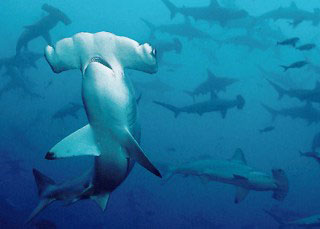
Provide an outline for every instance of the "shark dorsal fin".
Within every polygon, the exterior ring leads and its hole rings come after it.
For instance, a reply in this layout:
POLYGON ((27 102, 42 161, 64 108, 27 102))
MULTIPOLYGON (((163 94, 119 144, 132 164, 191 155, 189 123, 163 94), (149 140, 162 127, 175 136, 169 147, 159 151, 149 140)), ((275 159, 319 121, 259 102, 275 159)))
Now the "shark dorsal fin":
POLYGON ((209 69, 207 69, 207 73, 208 79, 216 78, 216 75, 209 69))
POLYGON ((293 1, 292 0, 290 7, 290 8, 297 9, 297 6, 295 2, 293 1))
POLYGON ((220 7, 220 6, 217 0, 210 0, 210 2, 209 7, 216 8, 216 7, 220 7))
POLYGON ((230 160, 230 161, 240 163, 238 164, 242 164, 246 165, 247 163, 242 150, 239 148, 237 149, 236 150, 234 154, 230 160))

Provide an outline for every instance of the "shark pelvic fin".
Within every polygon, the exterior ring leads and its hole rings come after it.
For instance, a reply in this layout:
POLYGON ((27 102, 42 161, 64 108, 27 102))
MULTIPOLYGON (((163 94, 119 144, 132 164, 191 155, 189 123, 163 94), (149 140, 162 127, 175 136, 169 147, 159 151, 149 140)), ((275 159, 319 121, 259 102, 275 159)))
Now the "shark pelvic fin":
POLYGON ((57 159, 62 158, 78 156, 99 156, 100 152, 96 144, 94 139, 93 132, 89 124, 87 125, 68 136, 58 143, 47 153, 45 158, 49 160, 57 159))
POLYGON ((96 202, 98 204, 102 211, 106 211, 105 210, 107 206, 108 201, 110 196, 110 193, 107 193, 103 194, 89 197, 96 202))
POLYGON ((127 131, 127 135, 126 140, 125 147, 127 150, 130 158, 134 159, 136 161, 143 167, 148 170, 152 173, 159 177, 162 177, 160 173, 157 168, 153 165, 144 153, 143 151, 137 142, 132 135, 129 130, 125 130, 127 131))
POLYGON ((237 163, 246 165, 247 163, 247 162, 244 156, 243 151, 240 148, 236 149, 236 150, 234 154, 230 160, 230 161, 237 162, 237 163))
POLYGON ((245 199, 249 192, 249 190, 242 187, 237 187, 236 190, 235 198, 234 202, 236 203, 240 203, 241 201, 245 199))

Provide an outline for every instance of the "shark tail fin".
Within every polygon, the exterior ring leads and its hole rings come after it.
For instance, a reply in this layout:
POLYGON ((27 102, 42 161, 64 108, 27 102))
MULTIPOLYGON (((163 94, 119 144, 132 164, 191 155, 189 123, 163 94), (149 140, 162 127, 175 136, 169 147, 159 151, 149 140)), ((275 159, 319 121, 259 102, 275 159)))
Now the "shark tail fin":
POLYGON ((173 39, 175 52, 178 54, 180 54, 182 50, 182 45, 181 41, 177 38, 175 38, 173 39))
POLYGON ((272 197, 277 200, 281 201, 285 199, 289 190, 289 184, 287 176, 283 169, 274 169, 272 170, 273 178, 274 178, 276 182, 278 187, 274 190, 273 195, 272 197))
POLYGON ((177 118, 180 113, 181 112, 179 108, 172 105, 156 101, 153 101, 154 103, 159 105, 165 108, 166 108, 171 111, 174 112, 174 117, 177 118))
MULTIPOLYGON (((33 169, 33 173, 36 183, 38 190, 38 194, 41 198, 43 192, 51 186, 55 186, 55 182, 51 179, 43 174, 39 171, 35 169, 33 169)), ((55 200, 54 198, 42 198, 37 206, 30 215, 28 219, 26 220, 25 224, 29 223, 32 219, 36 216, 45 208, 55 200)))
POLYGON ((264 104, 260 104, 271 114, 272 118, 273 122, 274 121, 277 115, 277 111, 274 109, 264 104))
POLYGON ((237 95, 236 99, 237 101, 237 108, 239 109, 243 109, 244 105, 245 105, 245 101, 243 97, 241 95, 237 95))
POLYGON ((279 100, 282 99, 282 98, 284 95, 286 91, 286 90, 275 83, 268 79, 267 80, 272 87, 276 90, 278 94, 278 98, 279 100))
POLYGON ((286 72, 289 68, 289 66, 281 65, 279 66, 282 67, 284 72, 286 72))
POLYGON ((179 8, 173 4, 173 3, 168 0, 162 0, 162 1, 167 8, 169 9, 170 13, 170 18, 171 20, 175 17, 179 10, 179 8))
POLYGON ((278 228, 283 228, 284 223, 282 219, 282 218, 268 210, 264 210, 265 214, 266 213, 273 218, 276 222, 280 224, 280 227, 278 228))

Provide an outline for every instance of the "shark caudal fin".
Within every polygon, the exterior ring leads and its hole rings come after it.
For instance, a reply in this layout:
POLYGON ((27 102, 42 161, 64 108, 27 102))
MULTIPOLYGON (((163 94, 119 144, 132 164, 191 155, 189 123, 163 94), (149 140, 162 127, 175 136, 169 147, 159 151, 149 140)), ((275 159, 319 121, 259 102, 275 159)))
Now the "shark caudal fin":
POLYGON ((178 54, 180 54, 182 50, 182 45, 181 41, 177 38, 175 38, 173 39, 175 52, 178 54))
POLYGON ((172 20, 176 15, 179 11, 179 7, 178 9, 173 3, 168 0, 162 0, 162 1, 166 7, 167 7, 170 12, 170 19, 172 20))
POLYGON ((279 100, 282 99, 282 98, 287 91, 288 90, 286 90, 275 83, 268 79, 266 79, 272 87, 276 90, 278 94, 278 98, 279 100))
POLYGON ((172 105, 156 101, 154 101, 152 102, 163 107, 173 112, 174 112, 174 117, 177 118, 180 113, 180 109, 179 108, 172 105))
POLYGON ((290 67, 289 66, 281 65, 279 66, 282 67, 284 72, 286 72, 290 67))
POLYGON ((273 169, 272 171, 273 177, 275 180, 277 185, 277 189, 274 190, 273 195, 272 197, 277 200, 281 201, 285 199, 289 190, 289 184, 287 176, 284 171, 285 170, 279 169, 273 169))
POLYGON ((36 183, 38 190, 38 194, 40 198, 40 201, 36 208, 33 211, 28 218, 25 223, 27 224, 45 208, 55 200, 54 198, 48 198, 42 197, 43 193, 50 187, 54 186, 55 184, 55 182, 51 179, 43 174, 39 171, 35 169, 33 169, 33 173, 36 183))
POLYGON ((243 97, 241 95, 237 95, 236 99, 237 101, 237 108, 239 109, 243 109, 244 105, 245 105, 245 101, 243 97))
POLYGON ((277 110, 274 109, 262 103, 261 102, 261 106, 265 108, 271 115, 272 116, 272 120, 273 122, 278 114, 277 110))

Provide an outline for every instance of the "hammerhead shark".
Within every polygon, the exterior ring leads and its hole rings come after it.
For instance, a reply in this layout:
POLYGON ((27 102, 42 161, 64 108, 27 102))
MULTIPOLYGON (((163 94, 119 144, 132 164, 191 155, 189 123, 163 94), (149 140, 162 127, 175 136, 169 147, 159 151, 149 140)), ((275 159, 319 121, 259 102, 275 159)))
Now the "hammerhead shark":
POLYGON ((253 168, 248 166, 242 150, 238 148, 235 152, 231 159, 227 160, 206 159, 193 161, 179 166, 166 166, 167 173, 164 179, 167 181, 175 175, 182 175, 185 177, 191 176, 198 177, 203 181, 215 181, 236 186, 236 194, 234 202, 238 203, 245 199, 250 190, 261 191, 273 191, 273 198, 280 201, 286 197, 289 189, 288 180, 285 172, 281 169, 272 169, 272 177, 263 172, 258 171, 253 168))
POLYGON ((191 91, 184 91, 194 99, 196 96, 203 95, 210 93, 212 97, 216 97, 217 93, 221 91, 226 91, 226 88, 239 80, 233 78, 223 77, 219 77, 214 74, 210 69, 207 69, 207 79, 203 82, 201 83, 191 91))
POLYGON ((196 103, 182 107, 178 107, 168 104, 157 101, 153 101, 154 103, 163 107, 173 112, 174 112, 174 117, 177 118, 179 114, 184 112, 187 113, 194 113, 199 115, 203 115, 205 113, 212 112, 216 111, 221 113, 221 117, 224 119, 226 116, 228 110, 234 107, 236 107, 241 110, 245 106, 245 102, 244 98, 240 95, 238 95, 234 100, 215 98, 211 98, 210 100, 203 102, 196 103))
POLYGON ((185 37, 189 40, 191 40, 195 38, 198 39, 213 39, 211 35, 210 34, 200 30, 193 26, 188 18, 186 18, 184 23, 170 24, 166 24, 157 26, 153 24, 145 19, 141 18, 141 19, 147 26, 151 31, 151 34, 153 34, 157 31, 171 35, 183 37, 185 37))
POLYGON ((271 19, 275 21, 276 21, 280 19, 291 20, 291 24, 294 28, 295 27, 304 21, 311 21, 314 26, 318 25, 320 21, 320 10, 319 8, 315 8, 313 12, 306 11, 298 8, 293 0, 291 4, 289 7, 280 7, 277 9, 267 12, 260 16, 260 19, 271 19))
POLYGON ((162 1, 169 10, 171 15, 171 19, 173 19, 177 13, 179 13, 187 17, 191 17, 195 20, 202 20, 206 21, 210 23, 214 22, 218 23, 222 26, 224 26, 230 21, 245 18, 248 16, 248 13, 244 10, 233 9, 220 6, 217 0, 211 0, 209 5, 208 6, 200 7, 188 7, 182 6, 184 7, 179 8, 173 4, 173 3, 168 0, 162 0, 162 1))
POLYGON ((298 118, 306 120, 309 125, 313 123, 318 123, 320 120, 320 112, 318 109, 314 108, 310 102, 309 102, 305 105, 296 107, 286 108, 281 109, 277 110, 268 106, 264 104, 260 104, 271 114, 273 121, 278 115, 287 116, 293 118, 298 118))
POLYGON ((267 79, 267 80, 272 87, 276 90, 278 94, 278 98, 280 99, 285 95, 289 96, 290 97, 299 99, 301 101, 311 102, 320 103, 320 82, 318 82, 316 83, 314 88, 312 89, 286 89, 275 83, 270 80, 267 79))
POLYGON ((69 17, 60 10, 48 4, 43 4, 41 9, 45 11, 49 14, 34 24, 30 25, 24 27, 25 29, 18 39, 16 46, 16 55, 20 54, 22 48, 28 48, 28 43, 32 40, 40 36, 42 36, 49 45, 52 45, 52 40, 49 32, 52 29, 61 21, 63 24, 67 25, 71 24, 71 21, 69 17))
POLYGON ((137 120, 137 107, 135 95, 130 80, 124 73, 124 69, 131 69, 151 73, 157 72, 156 50, 151 47, 148 43, 140 44, 134 40, 105 32, 99 32, 94 34, 88 33, 79 33, 71 37, 60 40, 53 46, 47 46, 45 50, 45 56, 54 73, 58 73, 72 69, 80 69, 82 73, 82 99, 89 123, 80 129, 65 138, 48 151, 45 158, 50 160, 78 156, 94 156, 94 165, 90 170, 72 180, 58 184, 35 169, 33 171, 38 188, 40 198, 40 202, 30 216, 27 222, 31 220, 43 209, 56 200, 62 200, 70 204, 82 199, 91 199, 96 201, 102 210, 105 210, 110 195, 125 179, 133 168, 134 161, 138 163, 157 176, 161 177, 160 173, 149 160, 139 145, 140 137, 140 126, 137 120))
POLYGON ((52 115, 52 119, 59 119, 63 120, 65 117, 70 116, 75 117, 73 118, 78 118, 77 112, 82 109, 83 109, 83 106, 81 104, 73 103, 74 102, 70 103, 60 109, 52 115))

